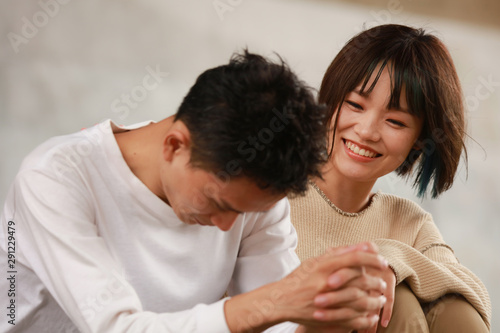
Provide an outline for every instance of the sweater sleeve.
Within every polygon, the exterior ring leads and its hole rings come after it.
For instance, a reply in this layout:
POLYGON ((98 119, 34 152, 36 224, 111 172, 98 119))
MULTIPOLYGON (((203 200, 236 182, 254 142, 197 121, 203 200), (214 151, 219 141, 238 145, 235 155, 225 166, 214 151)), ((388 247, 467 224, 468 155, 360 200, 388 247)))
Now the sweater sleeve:
POLYGON ((30 169, 19 176, 13 187, 15 204, 13 218, 16 223, 19 248, 19 259, 28 264, 60 306, 82 333, 112 332, 129 333, 184 332, 200 333, 213 332, 229 332, 224 315, 224 299, 212 304, 199 304, 188 310, 169 313, 155 313, 143 310, 141 302, 133 287, 122 277, 120 266, 99 234, 94 219, 91 198, 85 191, 83 185, 74 180, 64 185, 47 175, 30 169), (90 300, 94 300, 93 307, 85 306, 90 300), (119 288, 115 285, 118 278, 120 284, 119 288))
POLYGON ((417 297, 425 302, 430 302, 446 294, 457 293, 465 297, 481 315, 486 324, 490 328, 491 312, 491 305, 489 296, 485 286, 471 271, 459 263, 452 249, 444 241, 429 213, 423 223, 412 246, 400 241, 391 239, 379 239, 374 242, 379 246, 380 252, 389 262, 396 274, 397 284, 406 281, 417 297))

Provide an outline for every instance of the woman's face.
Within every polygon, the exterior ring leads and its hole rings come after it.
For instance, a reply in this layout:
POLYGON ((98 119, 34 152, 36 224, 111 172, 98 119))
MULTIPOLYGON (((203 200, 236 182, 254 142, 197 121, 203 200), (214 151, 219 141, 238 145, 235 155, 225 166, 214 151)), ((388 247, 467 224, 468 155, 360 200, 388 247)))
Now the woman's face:
MULTIPOLYGON (((387 68, 385 68, 373 90, 369 94, 360 92, 360 85, 353 91, 348 93, 340 110, 335 137, 334 148, 331 160, 334 169, 344 177, 359 182, 374 182, 379 178, 393 171, 402 164, 415 144, 421 132, 423 120, 408 112, 405 93, 403 89, 400 99, 400 109, 389 108, 391 89, 390 77, 387 68)), ((377 72, 376 70, 366 86, 370 87, 377 72)))

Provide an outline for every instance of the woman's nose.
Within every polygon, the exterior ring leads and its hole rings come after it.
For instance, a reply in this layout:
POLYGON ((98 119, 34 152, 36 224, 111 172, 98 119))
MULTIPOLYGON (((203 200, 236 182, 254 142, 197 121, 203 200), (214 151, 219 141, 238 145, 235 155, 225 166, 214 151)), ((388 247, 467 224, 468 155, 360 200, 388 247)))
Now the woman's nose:
POLYGON ((362 116, 358 118, 358 121, 354 129, 359 138, 365 141, 377 141, 380 139, 380 135, 379 126, 380 122, 378 118, 375 113, 376 112, 372 112, 366 111, 362 116))

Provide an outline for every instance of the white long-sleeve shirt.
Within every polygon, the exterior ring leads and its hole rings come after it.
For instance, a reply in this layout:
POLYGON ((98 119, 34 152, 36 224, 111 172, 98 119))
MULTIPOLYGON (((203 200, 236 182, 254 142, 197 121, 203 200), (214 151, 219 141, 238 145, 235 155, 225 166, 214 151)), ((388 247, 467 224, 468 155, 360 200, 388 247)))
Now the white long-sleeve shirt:
MULTIPOLYGON (((222 296, 226 290, 232 295, 249 291, 259 286, 282 278, 300 263, 295 254, 296 234, 290 222, 288 201, 284 199, 268 212, 241 214, 230 231, 224 232, 215 227, 185 224, 178 219, 171 208, 149 190, 131 171, 122 156, 113 133, 145 125, 121 128, 108 121, 74 134, 52 138, 38 147, 25 159, 8 195, 0 221, 0 256, 5 277, 0 279, 1 305, 5 313, 0 321, 0 332, 65 332, 204 332, 229 332, 225 319, 222 296)), ((285 323, 274 330, 292 332, 297 328, 295 324, 285 323)))

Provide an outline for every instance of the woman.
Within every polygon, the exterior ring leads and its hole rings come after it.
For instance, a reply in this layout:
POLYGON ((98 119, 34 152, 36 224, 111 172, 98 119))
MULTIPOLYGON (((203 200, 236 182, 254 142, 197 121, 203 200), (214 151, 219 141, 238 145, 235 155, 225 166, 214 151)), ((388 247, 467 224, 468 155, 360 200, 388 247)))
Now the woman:
POLYGON ((392 268, 383 277, 387 284, 386 297, 388 301, 382 313, 377 332, 488 332, 490 327, 491 307, 487 289, 474 274, 458 262, 452 250, 443 240, 430 214, 421 209, 416 203, 385 193, 371 193, 377 179, 393 171, 402 176, 415 176, 414 183, 420 197, 430 192, 434 198, 451 187, 462 153, 466 156, 464 141, 465 133, 464 109, 460 84, 449 52, 439 39, 420 30, 400 25, 382 25, 363 32, 351 39, 332 62, 325 74, 319 93, 319 100, 331 109, 328 124, 331 130, 329 159, 324 167, 322 179, 312 179, 306 196, 290 198, 292 221, 298 233, 299 241, 297 251, 301 261, 319 254, 329 247, 353 244, 367 240, 374 241, 392 268))

